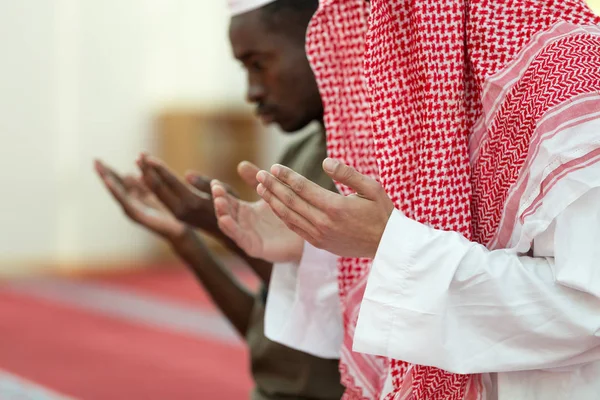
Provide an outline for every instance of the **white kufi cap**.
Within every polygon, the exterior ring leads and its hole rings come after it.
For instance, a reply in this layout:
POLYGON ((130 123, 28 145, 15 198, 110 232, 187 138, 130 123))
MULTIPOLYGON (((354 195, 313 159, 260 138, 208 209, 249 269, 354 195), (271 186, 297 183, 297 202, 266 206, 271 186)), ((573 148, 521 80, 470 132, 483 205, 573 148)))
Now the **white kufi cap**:
POLYGON ((227 0, 230 13, 232 17, 241 14, 260 8, 277 0, 227 0))

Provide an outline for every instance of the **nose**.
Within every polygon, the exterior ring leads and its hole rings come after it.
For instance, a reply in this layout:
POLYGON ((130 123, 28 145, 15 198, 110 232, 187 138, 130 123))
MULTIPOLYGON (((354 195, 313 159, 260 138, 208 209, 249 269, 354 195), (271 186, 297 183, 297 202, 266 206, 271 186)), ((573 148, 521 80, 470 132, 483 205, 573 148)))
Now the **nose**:
POLYGON ((265 89, 261 82, 257 79, 253 78, 249 76, 248 79, 247 87, 246 100, 251 103, 259 103, 263 101, 265 94, 265 89))

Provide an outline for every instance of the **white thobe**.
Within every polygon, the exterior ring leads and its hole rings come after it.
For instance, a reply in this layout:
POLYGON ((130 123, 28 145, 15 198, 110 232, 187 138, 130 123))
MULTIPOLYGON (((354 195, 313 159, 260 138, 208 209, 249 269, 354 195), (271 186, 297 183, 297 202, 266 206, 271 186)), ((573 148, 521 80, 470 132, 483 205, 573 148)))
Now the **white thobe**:
MULTIPOLYGON (((575 181, 562 183, 545 201, 538 212, 542 219, 549 215, 545 229, 535 235, 527 256, 512 250, 490 250, 455 233, 436 230, 406 218, 398 211, 393 212, 388 222, 371 269, 354 338, 354 351, 385 356, 417 364, 433 366, 455 373, 484 373, 485 400, 595 400, 600 399, 600 167, 582 171, 575 181), (576 192, 580 194, 568 201, 563 200, 576 192)), ((341 323, 334 327, 332 316, 340 315, 338 294, 332 292, 336 256, 306 245, 304 258, 299 265, 276 265, 267 304, 266 333, 273 340, 325 357, 336 357, 341 343, 341 323), (273 299, 281 300, 281 287, 287 287, 290 307, 274 310, 273 299), (314 329, 308 334, 302 328, 308 319, 324 329, 314 329), (303 283, 293 278, 293 274, 304 275, 303 283), (281 271, 295 271, 283 280, 281 271), (306 317, 297 324, 298 310, 306 317), (316 273, 319 266, 328 272, 316 273), (276 329, 285 323, 288 330, 276 329), (303 274, 304 269, 313 273, 303 274)))

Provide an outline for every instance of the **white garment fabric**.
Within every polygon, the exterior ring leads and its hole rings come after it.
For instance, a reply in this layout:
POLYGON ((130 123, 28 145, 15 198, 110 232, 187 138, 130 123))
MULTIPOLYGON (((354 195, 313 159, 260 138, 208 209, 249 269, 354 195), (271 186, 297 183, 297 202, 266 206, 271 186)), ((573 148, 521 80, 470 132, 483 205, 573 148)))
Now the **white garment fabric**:
POLYGON ((337 256, 316 248, 306 242, 301 263, 275 263, 272 271, 265 312, 265 336, 271 340, 321 358, 338 359, 343 336, 341 310, 338 292, 337 271, 337 256))
POLYGON ((258 9, 277 0, 228 0, 228 6, 230 13, 231 17, 238 15, 258 9))
MULTIPOLYGON (((435 230, 407 218, 397 210, 390 217, 371 270, 354 338, 354 351, 385 356, 417 364, 435 366, 455 373, 484 373, 485 400, 593 400, 600 399, 600 240, 600 166, 596 165, 575 172, 562 180, 544 197, 544 202, 524 229, 522 238, 534 237, 527 247, 516 238, 509 249, 492 251, 455 233, 435 230)), ((327 268, 296 281, 295 292, 302 292, 307 288, 316 293, 338 296, 320 288, 323 276, 331 276, 330 268, 335 269, 334 256, 307 247, 304 254, 313 260, 309 265, 327 268)), ((319 319, 338 312, 339 303, 320 297, 320 309, 303 307, 297 304, 275 317, 267 306, 267 317, 274 326, 297 319, 296 309, 319 319)), ((334 344, 323 333, 306 335, 296 331, 275 339, 291 347, 307 349, 318 348, 322 353, 334 352, 334 344)), ((596 119, 576 127, 569 135, 599 135, 600 121, 596 119)), ((277 288, 279 275, 273 274, 269 296, 286 297, 277 288)), ((562 154, 565 149, 556 147, 550 154, 562 154)), ((305 266, 301 263, 297 272, 299 276, 305 266)), ((341 323, 334 333, 341 336, 341 323)), ((544 166, 534 164, 531 170, 544 166)))
POLYGON ((354 351, 387 356, 423 365, 430 365, 458 373, 477 373, 500 372, 497 377, 497 390, 487 387, 488 399, 494 399, 497 391, 500 400, 519 399, 600 399, 600 279, 599 272, 600 248, 593 242, 600 237, 600 188, 595 188, 570 205, 545 232, 536 238, 533 245, 534 257, 521 256, 506 250, 491 251, 454 233, 438 231, 417 223, 395 211, 390 219, 372 268, 362 305, 354 341, 354 351))

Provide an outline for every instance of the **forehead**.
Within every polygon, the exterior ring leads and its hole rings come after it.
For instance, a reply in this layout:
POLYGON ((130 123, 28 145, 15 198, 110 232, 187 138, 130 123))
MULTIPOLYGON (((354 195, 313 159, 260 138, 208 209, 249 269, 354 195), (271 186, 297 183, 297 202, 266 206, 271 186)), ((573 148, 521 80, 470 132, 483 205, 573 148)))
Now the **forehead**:
POLYGON ((230 21, 229 30, 229 37, 234 56, 238 58, 250 53, 262 53, 283 50, 285 47, 285 35, 278 31, 274 27, 267 23, 260 9, 232 17, 230 21))

